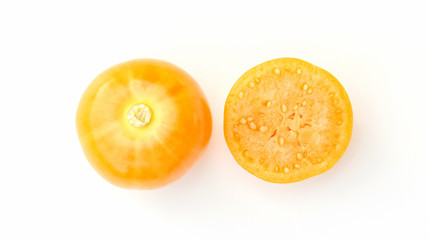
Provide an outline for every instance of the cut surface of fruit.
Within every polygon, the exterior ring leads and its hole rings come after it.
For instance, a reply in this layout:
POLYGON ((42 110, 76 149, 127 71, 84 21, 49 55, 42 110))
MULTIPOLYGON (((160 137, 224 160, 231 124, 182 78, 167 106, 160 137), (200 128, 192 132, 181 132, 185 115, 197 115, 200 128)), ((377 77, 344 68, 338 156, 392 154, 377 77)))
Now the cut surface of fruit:
POLYGON ((332 168, 345 152, 351 137, 353 122, 352 108, 346 91, 335 77, 328 72, 303 60, 292 58, 280 58, 263 63, 251 69, 239 78, 232 88, 226 100, 224 114, 224 134, 226 142, 235 160, 245 169, 252 174, 266 181, 277 183, 288 183, 300 181, 322 173, 332 168))
POLYGON ((119 64, 108 69, 102 73, 88 86, 81 99, 77 110, 76 121, 78 136, 84 152, 89 162, 101 176, 115 185, 126 188, 148 189, 161 187, 174 181, 183 175, 203 153, 210 139, 212 126, 211 115, 207 101, 201 89, 191 76, 181 69, 171 63, 152 59, 140 59, 119 64))

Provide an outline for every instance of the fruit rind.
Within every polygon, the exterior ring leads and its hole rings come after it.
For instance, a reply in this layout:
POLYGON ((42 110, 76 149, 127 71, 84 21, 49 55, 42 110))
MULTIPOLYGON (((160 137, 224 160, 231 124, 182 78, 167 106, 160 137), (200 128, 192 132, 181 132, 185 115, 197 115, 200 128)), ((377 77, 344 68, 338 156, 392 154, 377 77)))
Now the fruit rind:
POLYGON ((182 69, 168 62, 152 59, 137 59, 115 65, 104 71, 93 80, 85 91, 79 103, 76 116, 76 124, 78 136, 84 152, 89 162, 100 175, 114 185, 125 188, 142 189, 151 189, 161 187, 173 182, 184 175, 204 152, 210 139, 212 128, 211 113, 205 95, 192 77, 182 69), (143 104, 151 110, 150 122, 142 127, 135 127, 130 123, 128 118, 129 110, 137 104, 143 104))

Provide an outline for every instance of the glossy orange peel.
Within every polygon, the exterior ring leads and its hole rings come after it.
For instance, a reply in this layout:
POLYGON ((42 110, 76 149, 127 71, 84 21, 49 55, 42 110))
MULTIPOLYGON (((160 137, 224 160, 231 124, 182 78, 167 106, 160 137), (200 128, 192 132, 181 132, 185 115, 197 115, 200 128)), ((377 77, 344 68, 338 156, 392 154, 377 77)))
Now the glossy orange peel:
POLYGON ((84 152, 90 163, 99 174, 114 185, 125 188, 148 189, 162 187, 174 181, 183 176, 202 154, 207 146, 211 135, 212 127, 211 113, 205 96, 195 80, 188 74, 178 67, 165 61, 150 59, 139 59, 126 62, 113 66, 102 73, 88 86, 81 99, 77 110, 76 123, 78 136, 84 152))

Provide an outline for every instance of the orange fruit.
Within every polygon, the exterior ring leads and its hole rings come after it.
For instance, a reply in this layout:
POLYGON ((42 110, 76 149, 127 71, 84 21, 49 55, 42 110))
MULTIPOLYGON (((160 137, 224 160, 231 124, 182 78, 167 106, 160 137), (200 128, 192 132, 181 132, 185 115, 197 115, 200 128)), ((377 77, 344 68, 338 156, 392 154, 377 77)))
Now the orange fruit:
POLYGON ((148 189, 161 187, 174 181, 184 175, 187 171, 203 153, 210 139, 212 127, 211 113, 206 98, 198 85, 191 76, 181 69, 170 63, 158 60, 148 59, 140 59, 119 64, 108 69, 95 78, 85 91, 80 101, 77 112, 76 121, 78 136, 84 152, 89 162, 100 175, 113 184, 126 188, 148 189))
POLYGON ((292 58, 280 58, 263 63, 251 69, 242 75, 233 86, 226 100, 224 115, 224 133, 226 142, 235 160, 245 169, 252 174, 266 181, 277 183, 288 183, 300 181, 327 171, 334 166, 344 153, 350 141, 352 130, 353 120, 351 103, 345 90, 336 78, 328 72, 303 60, 292 58))

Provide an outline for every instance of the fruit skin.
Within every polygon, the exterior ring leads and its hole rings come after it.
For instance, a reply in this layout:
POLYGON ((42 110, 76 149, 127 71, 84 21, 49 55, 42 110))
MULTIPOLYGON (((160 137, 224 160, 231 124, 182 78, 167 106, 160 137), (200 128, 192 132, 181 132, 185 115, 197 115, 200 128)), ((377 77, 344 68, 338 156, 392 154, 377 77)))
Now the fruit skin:
MULTIPOLYGON (((353 123, 353 114, 351 104, 346 91, 335 77, 325 70, 305 61, 294 58, 278 58, 255 66, 242 75, 233 86, 226 100, 224 112, 224 136, 227 144, 234 158, 240 166, 256 177, 272 183, 288 183, 297 182, 325 172, 332 168, 344 153, 351 139, 353 123), (321 94, 313 99, 314 104, 322 103, 327 98, 342 110, 339 115, 334 108, 327 110, 329 120, 337 121, 341 125, 329 128, 333 134, 328 134, 334 139, 338 139, 336 145, 331 145, 327 148, 318 150, 313 156, 292 154, 290 158, 280 161, 273 159, 284 152, 272 151, 267 147, 272 141, 277 145, 287 141, 278 141, 279 132, 272 132, 277 138, 262 144, 257 144, 260 140, 261 130, 258 126, 269 124, 268 120, 260 119, 261 124, 256 123, 257 129, 250 129, 251 124, 248 117, 240 123, 241 119, 247 117, 247 108, 254 109, 259 112, 253 112, 251 117, 263 116, 267 119, 272 117, 260 110, 255 106, 261 106, 260 101, 257 101, 256 96, 250 99, 253 89, 262 88, 260 96, 277 95, 280 90, 285 88, 280 81, 268 81, 283 75, 294 81, 298 83, 297 91, 303 91, 313 94, 318 90, 321 94), (307 162, 297 162, 299 167, 286 165, 290 162, 295 163, 298 157, 307 162), (318 162, 312 160, 306 161, 308 157, 316 157, 316 155, 324 157, 318 162), (328 88, 336 93, 335 98, 328 97, 328 88), (302 76, 305 82, 298 82, 302 76), (310 87, 305 87, 304 83, 308 83, 310 87), (334 98, 339 100, 336 105, 334 98), (314 90, 314 86, 319 88, 314 90), (245 141, 246 145, 241 144, 245 141)), ((276 106, 278 113, 280 108, 280 102, 270 103, 262 102, 264 108, 276 106)), ((288 91, 283 95, 297 95, 301 92, 288 91)), ((321 130, 312 135, 321 136, 321 130)), ((276 114, 280 117, 286 117, 285 114, 276 114)), ((276 125, 270 128, 281 128, 276 125)), ((289 112, 290 107, 284 108, 289 112)), ((313 141, 308 137, 308 142, 313 141)), ((271 134, 268 130, 265 134, 271 134)))
POLYGON ((87 88, 81 98, 76 115, 76 126, 79 139, 85 155, 92 166, 100 175, 111 183, 122 188, 141 189, 152 189, 162 187, 182 177, 203 153, 208 145, 212 129, 212 122, 211 113, 206 98, 201 89, 192 77, 180 68, 168 62, 152 59, 138 59, 122 63, 109 68, 94 79, 87 88), (142 102, 151 109, 152 115, 150 123, 140 128, 132 126, 126 118, 129 109, 134 105, 142 102))

